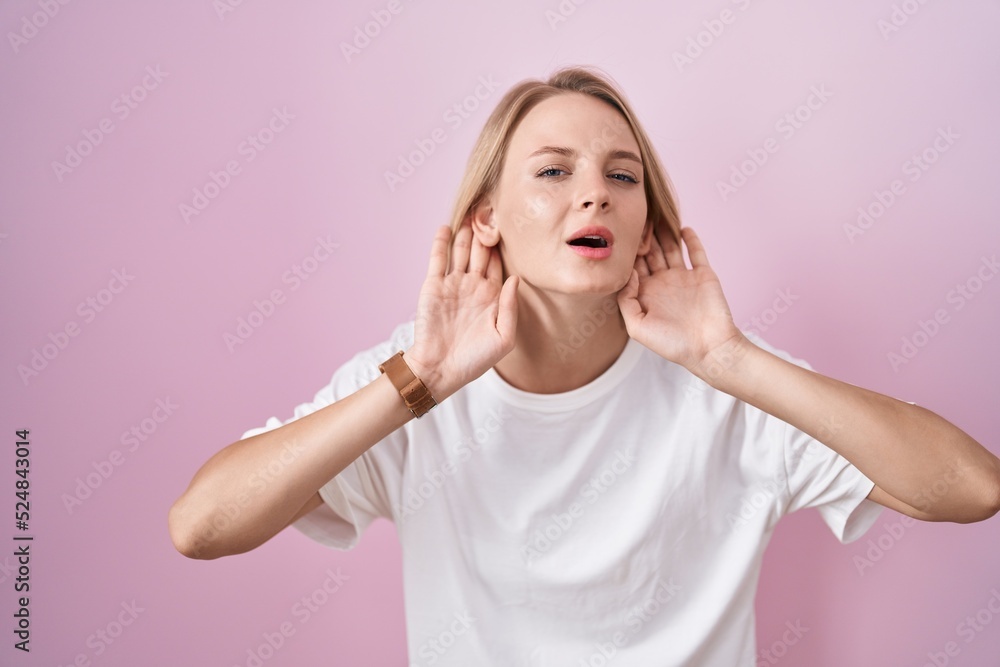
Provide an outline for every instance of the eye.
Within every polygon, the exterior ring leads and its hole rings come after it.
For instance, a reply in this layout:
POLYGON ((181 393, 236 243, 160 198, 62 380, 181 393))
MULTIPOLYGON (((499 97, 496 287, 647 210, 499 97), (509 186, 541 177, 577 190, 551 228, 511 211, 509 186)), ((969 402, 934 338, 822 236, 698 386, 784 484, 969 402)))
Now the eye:
POLYGON ((627 173, 616 173, 609 175, 617 180, 621 180, 625 182, 636 184, 639 183, 637 179, 631 175, 627 173))
POLYGON ((536 176, 541 177, 549 177, 558 176, 567 173, 567 172, 559 167, 549 166, 537 172, 536 176), (562 172, 560 173, 554 173, 556 172, 562 172))

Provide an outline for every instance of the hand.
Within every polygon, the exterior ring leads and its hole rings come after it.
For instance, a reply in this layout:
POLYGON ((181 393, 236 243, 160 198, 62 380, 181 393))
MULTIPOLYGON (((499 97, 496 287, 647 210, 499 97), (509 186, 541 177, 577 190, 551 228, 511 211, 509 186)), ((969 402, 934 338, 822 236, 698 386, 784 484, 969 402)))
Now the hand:
POLYGON ((451 231, 447 225, 439 226, 434 239, 428 271, 418 299, 413 346, 404 353, 404 359, 439 402, 488 370, 514 348, 519 277, 511 276, 503 283, 501 259, 497 247, 485 247, 475 238, 470 224, 463 224, 453 244, 450 270, 446 270, 451 231))
POLYGON ((636 258, 634 269, 629 281, 618 293, 618 301, 629 335, 665 358, 681 365, 700 377, 706 375, 706 371, 733 343, 740 345, 744 337, 734 322, 717 276, 710 266, 700 239, 690 227, 681 229, 682 241, 686 244, 692 267, 686 267, 680 246, 670 237, 662 247, 654 234, 649 252, 636 258))

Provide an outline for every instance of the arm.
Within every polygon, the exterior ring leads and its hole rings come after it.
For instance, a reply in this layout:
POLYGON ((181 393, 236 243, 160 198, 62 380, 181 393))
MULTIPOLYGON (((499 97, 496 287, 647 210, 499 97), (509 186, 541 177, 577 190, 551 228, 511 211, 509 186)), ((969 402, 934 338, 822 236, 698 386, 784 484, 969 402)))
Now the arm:
POLYGON ((869 499, 921 520, 967 523, 987 519, 1000 511, 1000 460, 963 431, 927 409, 821 375, 791 363, 755 345, 741 334, 713 351, 698 369, 698 374, 710 384, 806 432, 847 459, 876 484, 869 499))
POLYGON ((191 558, 210 559, 246 552, 264 543, 292 522, 321 487, 377 442, 413 417, 386 376, 382 375, 362 389, 320 410, 273 430, 231 444, 214 455, 197 471, 188 488, 172 506, 168 519, 172 542, 181 553, 191 558))
POLYGON ((712 386, 761 409, 816 438, 852 463, 876 484, 869 499, 922 520, 969 522, 986 519, 1000 511, 1000 459, 959 429, 929 410, 817 374, 786 361, 750 343, 734 324, 718 280, 696 234, 689 227, 682 230, 692 267, 687 269, 680 247, 669 238, 662 247, 655 239, 648 253, 637 258, 634 272, 618 298, 630 335, 666 358, 680 364, 712 386))
MULTIPOLYGON (((168 520, 171 539, 181 553, 191 558, 212 559, 254 549, 321 503, 318 490, 379 441, 413 417, 389 379, 382 374, 366 386, 332 404, 273 430, 231 444, 211 457, 194 476, 188 488, 170 508, 168 520)), ((437 230, 427 277, 420 293, 413 345, 403 358, 439 403, 488 369, 513 348, 516 319, 516 277, 501 285, 500 253, 471 242, 471 229, 462 229, 456 239, 451 271, 445 272, 450 230, 444 225, 437 230)))

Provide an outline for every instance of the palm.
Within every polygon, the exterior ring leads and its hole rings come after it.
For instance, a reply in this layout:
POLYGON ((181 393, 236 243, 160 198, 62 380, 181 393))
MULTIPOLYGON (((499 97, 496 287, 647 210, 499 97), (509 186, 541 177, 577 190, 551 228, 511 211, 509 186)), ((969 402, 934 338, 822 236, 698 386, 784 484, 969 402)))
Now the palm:
POLYGON ((513 348, 516 319, 516 278, 512 277, 503 283, 499 252, 494 248, 485 248, 474 237, 467 226, 460 230, 455 240, 450 270, 444 271, 450 232, 447 227, 441 227, 436 236, 428 273, 419 295, 414 334, 414 345, 408 355, 424 368, 434 368, 443 381, 442 394, 448 394, 481 375, 513 348))
POLYGON ((619 294, 619 303, 630 335, 665 358, 692 369, 714 350, 740 332, 734 323, 718 277, 709 265, 700 241, 690 228, 684 228, 684 237, 692 262, 692 268, 686 268, 679 246, 670 239, 662 248, 654 238, 649 254, 636 258, 636 272, 619 294))
POLYGON ((425 342, 423 349, 426 354, 443 360, 442 371, 458 377, 473 379, 493 365, 490 361, 501 357, 504 350, 504 342, 496 328, 501 283, 478 274, 452 272, 442 278, 425 282, 420 294, 415 325, 415 340, 425 342))

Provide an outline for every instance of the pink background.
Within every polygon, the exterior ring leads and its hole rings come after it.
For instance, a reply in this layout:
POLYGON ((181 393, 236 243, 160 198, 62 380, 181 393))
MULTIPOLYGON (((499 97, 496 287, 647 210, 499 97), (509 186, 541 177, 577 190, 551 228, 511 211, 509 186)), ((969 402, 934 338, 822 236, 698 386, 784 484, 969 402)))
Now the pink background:
MULTIPOLYGON (((0 664, 69 665, 79 654, 99 665, 244 665, 265 634, 290 621, 297 630, 264 665, 403 665, 406 659, 399 548, 393 525, 379 520, 353 552, 328 551, 290 530, 249 554, 207 562, 187 560, 174 551, 167 532, 167 510, 209 456, 273 415, 286 420, 355 352, 375 344, 413 313, 434 229, 447 220, 469 150, 491 108, 512 84, 567 64, 590 63, 607 70, 626 90, 677 187, 684 221, 699 229, 740 325, 765 317, 764 338, 832 376, 929 407, 998 452, 1000 280, 989 281, 960 308, 947 295, 1000 249, 998 56, 996 1, 904 3, 913 14, 887 37, 878 28, 894 14, 890 0, 831 3, 562 3, 567 20, 549 26, 558 2, 453 3, 401 1, 399 13, 348 63, 341 49, 388 2, 244 2, 220 17, 211 2, 67 4, 27 29, 41 3, 15 0, 0 8, 3 153, 0 163, 0 276, 3 287, 2 405, 3 541, 13 544, 14 429, 31 428, 32 653, 13 651, 13 556, 0 557, 0 664), (223 336, 276 288, 286 298, 246 341, 230 351, 223 336), (771 137, 780 148, 725 202, 716 184, 771 137), (383 175, 439 127, 446 140, 392 192, 383 175), (241 172, 188 224, 178 210, 232 159, 241 172), (865 233, 850 239, 844 229, 897 178, 907 189, 865 233), (350 578, 305 624, 290 610, 338 567, 350 578), (70 514, 62 499, 117 448, 125 460, 70 514), (38 375, 23 381, 17 371, 72 321, 80 329, 38 375), (947 319, 908 362, 894 369, 887 358, 941 308, 947 319), (339 246, 296 290, 282 277, 326 236, 339 246), (52 166, 104 120, 114 126, 72 172, 58 176, 52 166), (179 407, 132 452, 120 437, 168 398, 179 407), (268 124, 275 107, 295 116, 251 162, 238 147, 268 124), (932 146, 939 127, 959 136, 914 183, 904 162, 932 146), (90 637, 133 601, 144 611, 100 654, 90 637), (832 94, 790 138, 775 124, 806 101, 814 85, 832 94), (456 128, 443 114, 476 90, 481 77, 500 83, 456 128), (135 277, 95 315, 78 304, 98 297, 121 268, 135 277), (157 65, 165 74, 124 117, 120 101, 157 65), (673 58, 701 34, 703 52, 680 69, 673 58), (767 313, 781 289, 798 297, 784 314, 767 313), (32 35, 14 49, 10 32, 32 35)), ((810 629, 777 663, 788 665, 921 665, 955 641, 948 665, 994 665, 1000 652, 1000 614, 969 637, 957 626, 984 608, 1000 585, 998 519, 971 525, 919 523, 889 532, 902 516, 887 510, 868 534, 852 545, 840 546, 812 510, 786 518, 769 547, 757 600, 759 651, 780 640, 787 621, 810 629), (860 575, 857 563, 881 538, 884 554, 860 575)))

